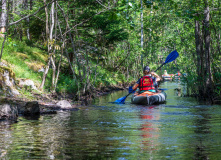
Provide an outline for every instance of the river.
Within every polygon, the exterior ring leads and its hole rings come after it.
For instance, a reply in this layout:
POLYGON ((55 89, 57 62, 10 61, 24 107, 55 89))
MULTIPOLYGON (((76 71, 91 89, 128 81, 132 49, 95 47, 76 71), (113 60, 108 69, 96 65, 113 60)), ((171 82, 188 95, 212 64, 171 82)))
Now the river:
POLYGON ((114 101, 119 98, 127 95, 128 91, 118 91, 96 99, 90 106, 81 106, 78 111, 64 112, 64 111, 54 115, 43 115, 35 119, 23 117, 19 117, 18 122, 10 125, 6 122, 0 122, 0 159, 77 159, 100 159, 133 160, 137 159, 141 160, 182 159, 186 160, 193 159, 221 159, 221 105, 207 105, 199 104, 194 98, 184 97, 185 91, 185 86, 179 82, 166 82, 161 85, 161 88, 167 88, 167 101, 165 104, 150 106, 135 105, 130 103, 130 95, 126 100, 125 104, 118 104, 108 103, 114 101), (181 89, 181 93, 178 93, 177 89, 181 89))

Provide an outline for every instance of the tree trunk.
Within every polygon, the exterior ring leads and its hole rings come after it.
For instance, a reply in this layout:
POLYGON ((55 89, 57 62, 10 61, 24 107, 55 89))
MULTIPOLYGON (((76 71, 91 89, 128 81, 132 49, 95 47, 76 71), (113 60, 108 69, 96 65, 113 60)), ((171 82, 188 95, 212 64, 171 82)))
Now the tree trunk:
POLYGON ((55 79, 54 88, 55 89, 56 89, 59 76, 60 72, 60 68, 63 56, 64 46, 64 41, 61 48, 61 54, 58 65, 57 70, 57 74, 55 79))
POLYGON ((202 84, 203 84, 203 78, 202 80, 203 74, 203 61, 202 56, 203 52, 202 47, 202 37, 200 31, 200 24, 198 20, 195 20, 195 42, 196 46, 197 62, 197 66, 196 66, 197 68, 198 80, 199 94, 202 94, 204 92, 204 88, 202 84))
MULTIPOLYGON (((49 31, 48 22, 49 22, 48 19, 48 12, 47 7, 45 7, 46 19, 46 39, 48 42, 48 50, 49 56, 47 66, 46 65, 45 70, 42 78, 42 82, 39 88, 41 90, 43 89, 45 82, 50 66, 51 62, 54 69, 55 64, 54 63, 53 56, 54 52, 52 53, 51 54, 52 50, 53 40, 53 36, 54 20, 54 3, 53 1, 51 8, 51 21, 52 19, 50 29, 49 31)), ((53 84, 54 80, 52 77, 52 86, 53 84)), ((45 5, 46 4, 46 0, 44 0, 45 5)))
POLYGON ((50 54, 48 61, 47 66, 46 64, 45 70, 43 74, 42 80, 41 84, 39 88, 41 91, 43 88, 45 83, 46 77, 48 73, 51 60, 50 56, 51 58, 51 56, 50 54))
MULTIPOLYGON (((53 38, 53 34, 55 23, 55 2, 53 2, 51 8, 50 23, 51 21, 50 25, 51 23, 50 27, 49 42, 52 44, 50 45, 49 46, 49 50, 51 53, 53 49, 53 55, 51 56, 52 72, 53 70, 52 77, 52 82, 51 87, 52 85, 52 90, 55 90, 53 89, 55 82, 56 68, 54 54, 55 56, 55 43, 56 45, 55 39, 54 41, 53 38)), ((54 40, 55 38, 56 39, 55 37, 54 40)))
POLYGON ((7 0, 2 0, 2 4, 1 8, 2 7, 1 19, 0 23, 1 22, 0 26, 1 28, 0 37, 4 37, 4 38, 1 49, 0 60, 1 61, 2 56, 5 42, 6 40, 7 35, 3 33, 7 32, 6 31, 7 27, 7 20, 8 16, 7 7, 6 3, 7 5, 7 0))
POLYGON ((212 96, 213 92, 213 85, 211 69, 211 64, 210 60, 211 56, 210 49, 210 29, 209 25, 210 17, 210 12, 209 5, 207 0, 204 0, 205 5, 204 14, 204 24, 203 22, 204 28, 204 33, 205 49, 205 60, 206 64, 205 73, 205 80, 204 78, 206 85, 205 96, 210 98, 212 96))
POLYGON ((141 13, 140 17, 141 19, 141 67, 143 68, 144 67, 143 64, 143 43, 144 39, 143 36, 144 38, 143 31, 143 7, 142 0, 140 0, 141 6, 141 13))
MULTIPOLYGON (((29 26, 30 20, 29 16, 26 20, 27 24, 27 26, 28 26, 26 30, 27 38, 29 41, 30 39, 30 34, 29 30, 31 30, 29 28, 30 24, 29 26)), ((28 10, 28 0, 24 0, 24 9, 27 10, 28 10)))
POLYGON ((0 25, 1 28, 0 33, 1 31, 0 37, 4 37, 4 33, 6 32, 7 18, 7 7, 6 3, 7 5, 7 0, 2 0, 2 4, 1 19, 1 25, 0 23, 1 27, 0 25))
MULTIPOLYGON (((48 40, 49 34, 49 22, 48 18, 49 20, 48 15, 48 8, 46 5, 45 9, 45 13, 46 17, 45 16, 46 20, 46 40, 48 40)), ((46 4, 46 0, 44 0, 45 6, 46 4)))

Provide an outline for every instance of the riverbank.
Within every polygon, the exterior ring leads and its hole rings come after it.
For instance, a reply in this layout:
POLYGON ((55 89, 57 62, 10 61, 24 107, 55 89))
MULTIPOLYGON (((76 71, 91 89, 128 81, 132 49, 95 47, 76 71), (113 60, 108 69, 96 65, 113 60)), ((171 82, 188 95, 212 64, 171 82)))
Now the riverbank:
POLYGON ((130 84, 128 83, 123 85, 117 86, 110 86, 102 87, 98 89, 94 89, 93 92, 87 92, 87 94, 76 96, 75 94, 49 93, 42 93, 30 92, 30 93, 29 97, 0 97, 0 120, 12 120, 16 122, 19 115, 21 116, 25 116, 34 117, 37 115, 48 114, 55 114, 60 110, 69 110, 73 111, 73 110, 77 111, 80 106, 85 106, 91 103, 92 100, 99 97, 110 93, 116 91, 121 90, 125 90, 130 84), (33 98, 30 98, 30 94, 31 96, 33 98))

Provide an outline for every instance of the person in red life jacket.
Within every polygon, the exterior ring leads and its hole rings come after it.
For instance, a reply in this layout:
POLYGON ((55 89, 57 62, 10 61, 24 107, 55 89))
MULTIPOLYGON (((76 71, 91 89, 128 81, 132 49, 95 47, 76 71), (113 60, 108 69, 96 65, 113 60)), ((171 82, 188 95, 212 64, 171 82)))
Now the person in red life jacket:
POLYGON ((150 70, 149 66, 145 66, 143 70, 143 72, 144 76, 140 78, 132 88, 133 90, 137 90, 135 89, 139 88, 141 94, 142 93, 146 91, 157 92, 158 85, 157 82, 161 81, 161 79, 159 75, 158 75, 154 72, 150 72, 150 70))

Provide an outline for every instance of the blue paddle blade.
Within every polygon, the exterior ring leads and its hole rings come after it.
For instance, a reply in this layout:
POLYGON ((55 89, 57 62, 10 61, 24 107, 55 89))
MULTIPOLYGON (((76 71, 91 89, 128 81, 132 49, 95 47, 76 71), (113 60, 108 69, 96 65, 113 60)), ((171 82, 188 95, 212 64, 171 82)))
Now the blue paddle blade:
POLYGON ((163 88, 158 88, 158 90, 161 90, 164 91, 169 89, 163 88))
POLYGON ((126 101, 127 96, 123 97, 122 97, 118 99, 115 101, 113 102, 116 103, 124 103, 125 99, 126 101))
POLYGON ((179 55, 177 51, 175 50, 171 52, 167 57, 164 63, 168 63, 171 62, 176 59, 179 55))
POLYGON ((130 86, 128 91, 130 92, 128 93, 134 93, 135 92, 132 88, 132 86, 130 86))

